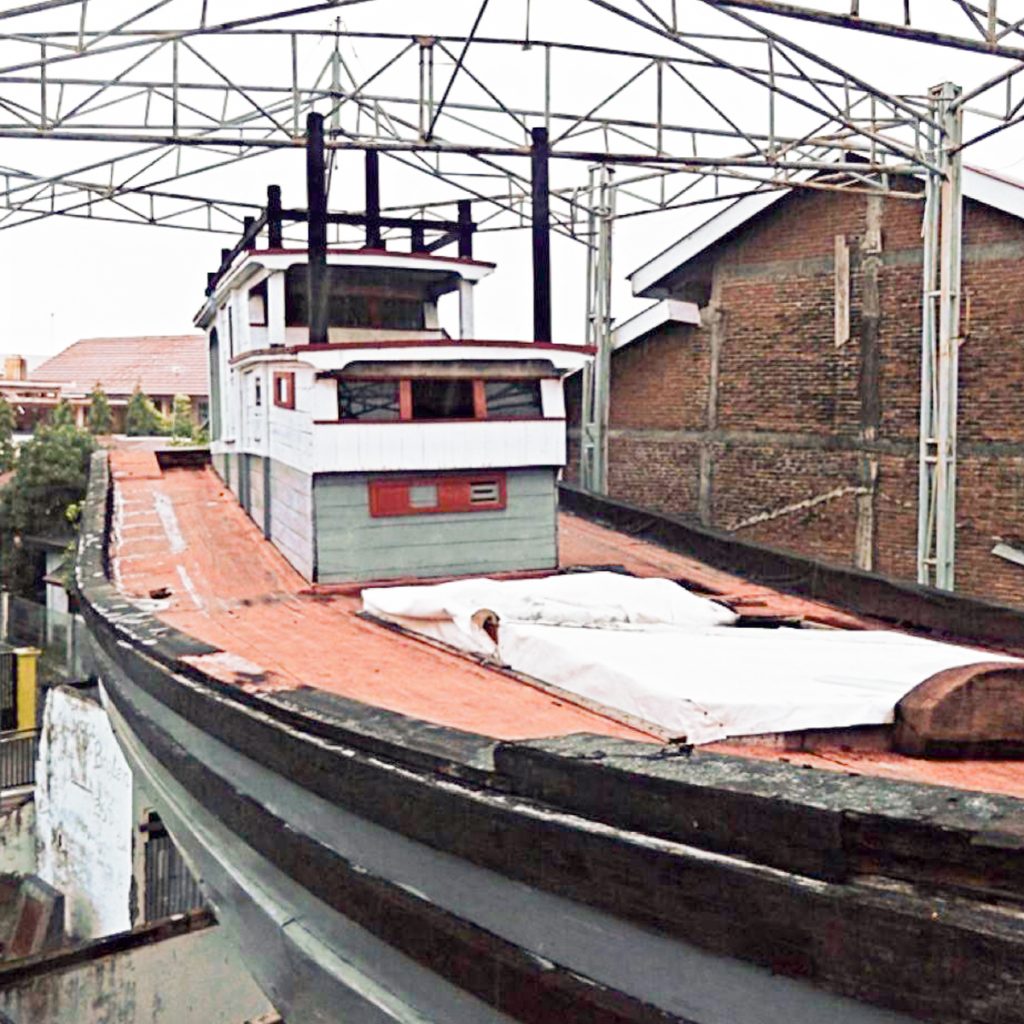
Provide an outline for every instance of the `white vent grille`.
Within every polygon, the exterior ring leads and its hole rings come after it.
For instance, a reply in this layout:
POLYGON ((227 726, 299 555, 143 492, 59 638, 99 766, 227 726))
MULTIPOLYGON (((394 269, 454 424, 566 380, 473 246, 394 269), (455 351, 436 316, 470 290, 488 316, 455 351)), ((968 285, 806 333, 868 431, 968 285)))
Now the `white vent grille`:
POLYGON ((499 502, 500 498, 500 489, 498 481, 483 481, 470 483, 470 504, 494 504, 499 502))

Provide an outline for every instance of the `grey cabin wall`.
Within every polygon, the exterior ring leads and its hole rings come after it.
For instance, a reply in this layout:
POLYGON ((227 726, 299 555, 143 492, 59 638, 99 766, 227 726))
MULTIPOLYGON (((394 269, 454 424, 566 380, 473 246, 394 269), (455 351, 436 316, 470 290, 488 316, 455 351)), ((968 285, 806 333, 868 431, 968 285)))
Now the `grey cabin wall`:
POLYGON ((311 476, 284 463, 259 456, 223 453, 212 456, 214 468, 262 531, 275 545, 289 562, 308 580, 313 580, 313 508, 311 476))
POLYGON ((406 576, 425 577, 452 574, 554 568, 557 564, 557 497, 554 470, 549 467, 507 471, 507 508, 499 511, 430 514, 373 518, 369 514, 367 474, 317 474, 314 486, 316 532, 317 580, 324 583, 406 576))

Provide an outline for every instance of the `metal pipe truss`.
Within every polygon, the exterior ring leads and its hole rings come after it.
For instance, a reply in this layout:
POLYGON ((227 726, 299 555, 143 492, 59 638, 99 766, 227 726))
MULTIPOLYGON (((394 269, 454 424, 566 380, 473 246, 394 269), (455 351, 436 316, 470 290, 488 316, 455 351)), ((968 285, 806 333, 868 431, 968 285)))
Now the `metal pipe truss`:
POLYGON ((939 172, 927 174, 923 232, 924 248, 919 477, 918 582, 950 590, 954 588, 957 448, 958 355, 961 341, 960 326, 962 252, 962 171, 961 140, 962 108, 957 105, 960 89, 948 83, 931 90, 939 129, 933 129, 930 138, 939 172))
MULTIPOLYGON (((421 176, 430 198, 383 208, 383 222, 452 221, 458 200, 471 200, 478 233, 526 229, 533 217, 530 163, 532 131, 543 127, 550 142, 551 180, 546 204, 552 230, 587 246, 587 332, 601 353, 587 387, 582 476, 596 490, 606 487, 607 401, 612 312, 610 306, 612 232, 614 222, 781 187, 883 194, 921 204, 925 229, 919 576, 923 581, 952 586, 956 450, 956 343, 959 294, 959 166, 963 149, 1024 120, 1024 25, 1019 0, 571 0, 543 7, 520 0, 473 0, 462 6, 436 0, 402 6, 404 22, 396 25, 392 0, 252 0, 244 6, 230 0, 36 0, 0 11, 0 232, 58 215, 236 235, 263 204, 257 176, 235 172, 252 160, 302 148, 308 114, 324 116, 328 187, 341 194, 341 155, 350 150, 377 150, 384 173, 421 176), (850 70, 846 43, 857 33, 987 55, 986 77, 957 92, 896 95, 850 70), (820 26, 820 43, 809 49, 794 30, 798 22, 820 26), (910 175, 924 181, 924 190, 906 185, 910 175)), ((330 243, 351 241, 339 222, 330 243)), ((382 242, 401 231, 384 226, 382 242)), ((291 186, 299 192, 301 159, 291 186)))

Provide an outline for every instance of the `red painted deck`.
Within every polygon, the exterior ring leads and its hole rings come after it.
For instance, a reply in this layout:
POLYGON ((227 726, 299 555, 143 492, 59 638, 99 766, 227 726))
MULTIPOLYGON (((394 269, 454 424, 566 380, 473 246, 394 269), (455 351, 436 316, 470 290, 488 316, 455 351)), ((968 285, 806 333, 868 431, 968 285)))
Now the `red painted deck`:
MULTIPOLYGON (((151 451, 121 450, 110 453, 116 492, 117 530, 111 546, 115 580, 125 594, 142 599, 168 591, 155 608, 158 617, 188 634, 230 653, 197 659, 209 673, 237 685, 284 689, 310 686, 437 723, 505 739, 563 735, 585 732, 644 740, 654 737, 526 685, 466 658, 357 618, 359 597, 343 588, 314 591, 265 538, 211 469, 160 469, 151 451)), ((637 575, 676 578, 725 597, 743 613, 797 616, 845 628, 864 628, 872 623, 827 605, 782 594, 653 545, 571 516, 560 518, 560 553, 562 565, 621 565, 637 575)), ((850 751, 839 747, 798 753, 725 742, 706 749, 784 761, 815 768, 947 784, 963 788, 1024 796, 1024 762, 921 761, 885 752, 850 751)))

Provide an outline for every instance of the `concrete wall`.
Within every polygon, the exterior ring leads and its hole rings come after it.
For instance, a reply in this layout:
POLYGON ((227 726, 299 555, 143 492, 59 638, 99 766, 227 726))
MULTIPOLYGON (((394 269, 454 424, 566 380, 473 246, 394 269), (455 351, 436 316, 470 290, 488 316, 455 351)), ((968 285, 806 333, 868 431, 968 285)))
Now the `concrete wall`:
POLYGON ((36 872, 37 859, 36 846, 36 817, 35 802, 31 797, 21 803, 3 812, 0 816, 0 874, 28 875, 36 872))
POLYGON ((65 895, 66 931, 77 938, 93 938, 125 930, 130 926, 129 901, 131 884, 132 782, 130 771, 115 739, 104 709, 91 694, 59 686, 48 692, 44 713, 37 772, 36 805, 39 846, 37 874, 65 895))
POLYGON ((557 563, 555 473, 550 468, 507 472, 507 507, 501 511, 434 514, 372 518, 369 513, 366 474, 326 474, 315 477, 316 532, 318 581, 323 582, 403 576, 425 576, 552 567, 557 563))
MULTIPOLYGON (((916 576, 916 556, 921 297, 921 203, 851 195, 794 193, 678 273, 670 295, 702 302, 702 328, 667 328, 618 352, 613 359, 609 474, 611 495, 738 532, 741 537, 905 578, 916 576), (837 348, 834 338, 834 248, 836 235, 845 235, 851 254, 850 340, 837 348)), ((1016 298, 1024 281, 1024 221, 968 200, 965 205, 964 342, 960 351, 960 414, 957 535, 957 590, 999 600, 1024 602, 1024 569, 991 554, 999 539, 1021 547, 1020 509, 1024 486, 1024 308, 1016 298)), ((578 422, 578 381, 568 397, 578 422)), ((574 436, 569 475, 575 475, 577 450, 574 436)))
POLYGON ((16 1024, 238 1024, 272 1009, 216 926, 207 928, 104 955, 99 948, 96 955, 61 965, 60 954, 53 958, 54 967, 0 986, 0 1010, 16 1024))

